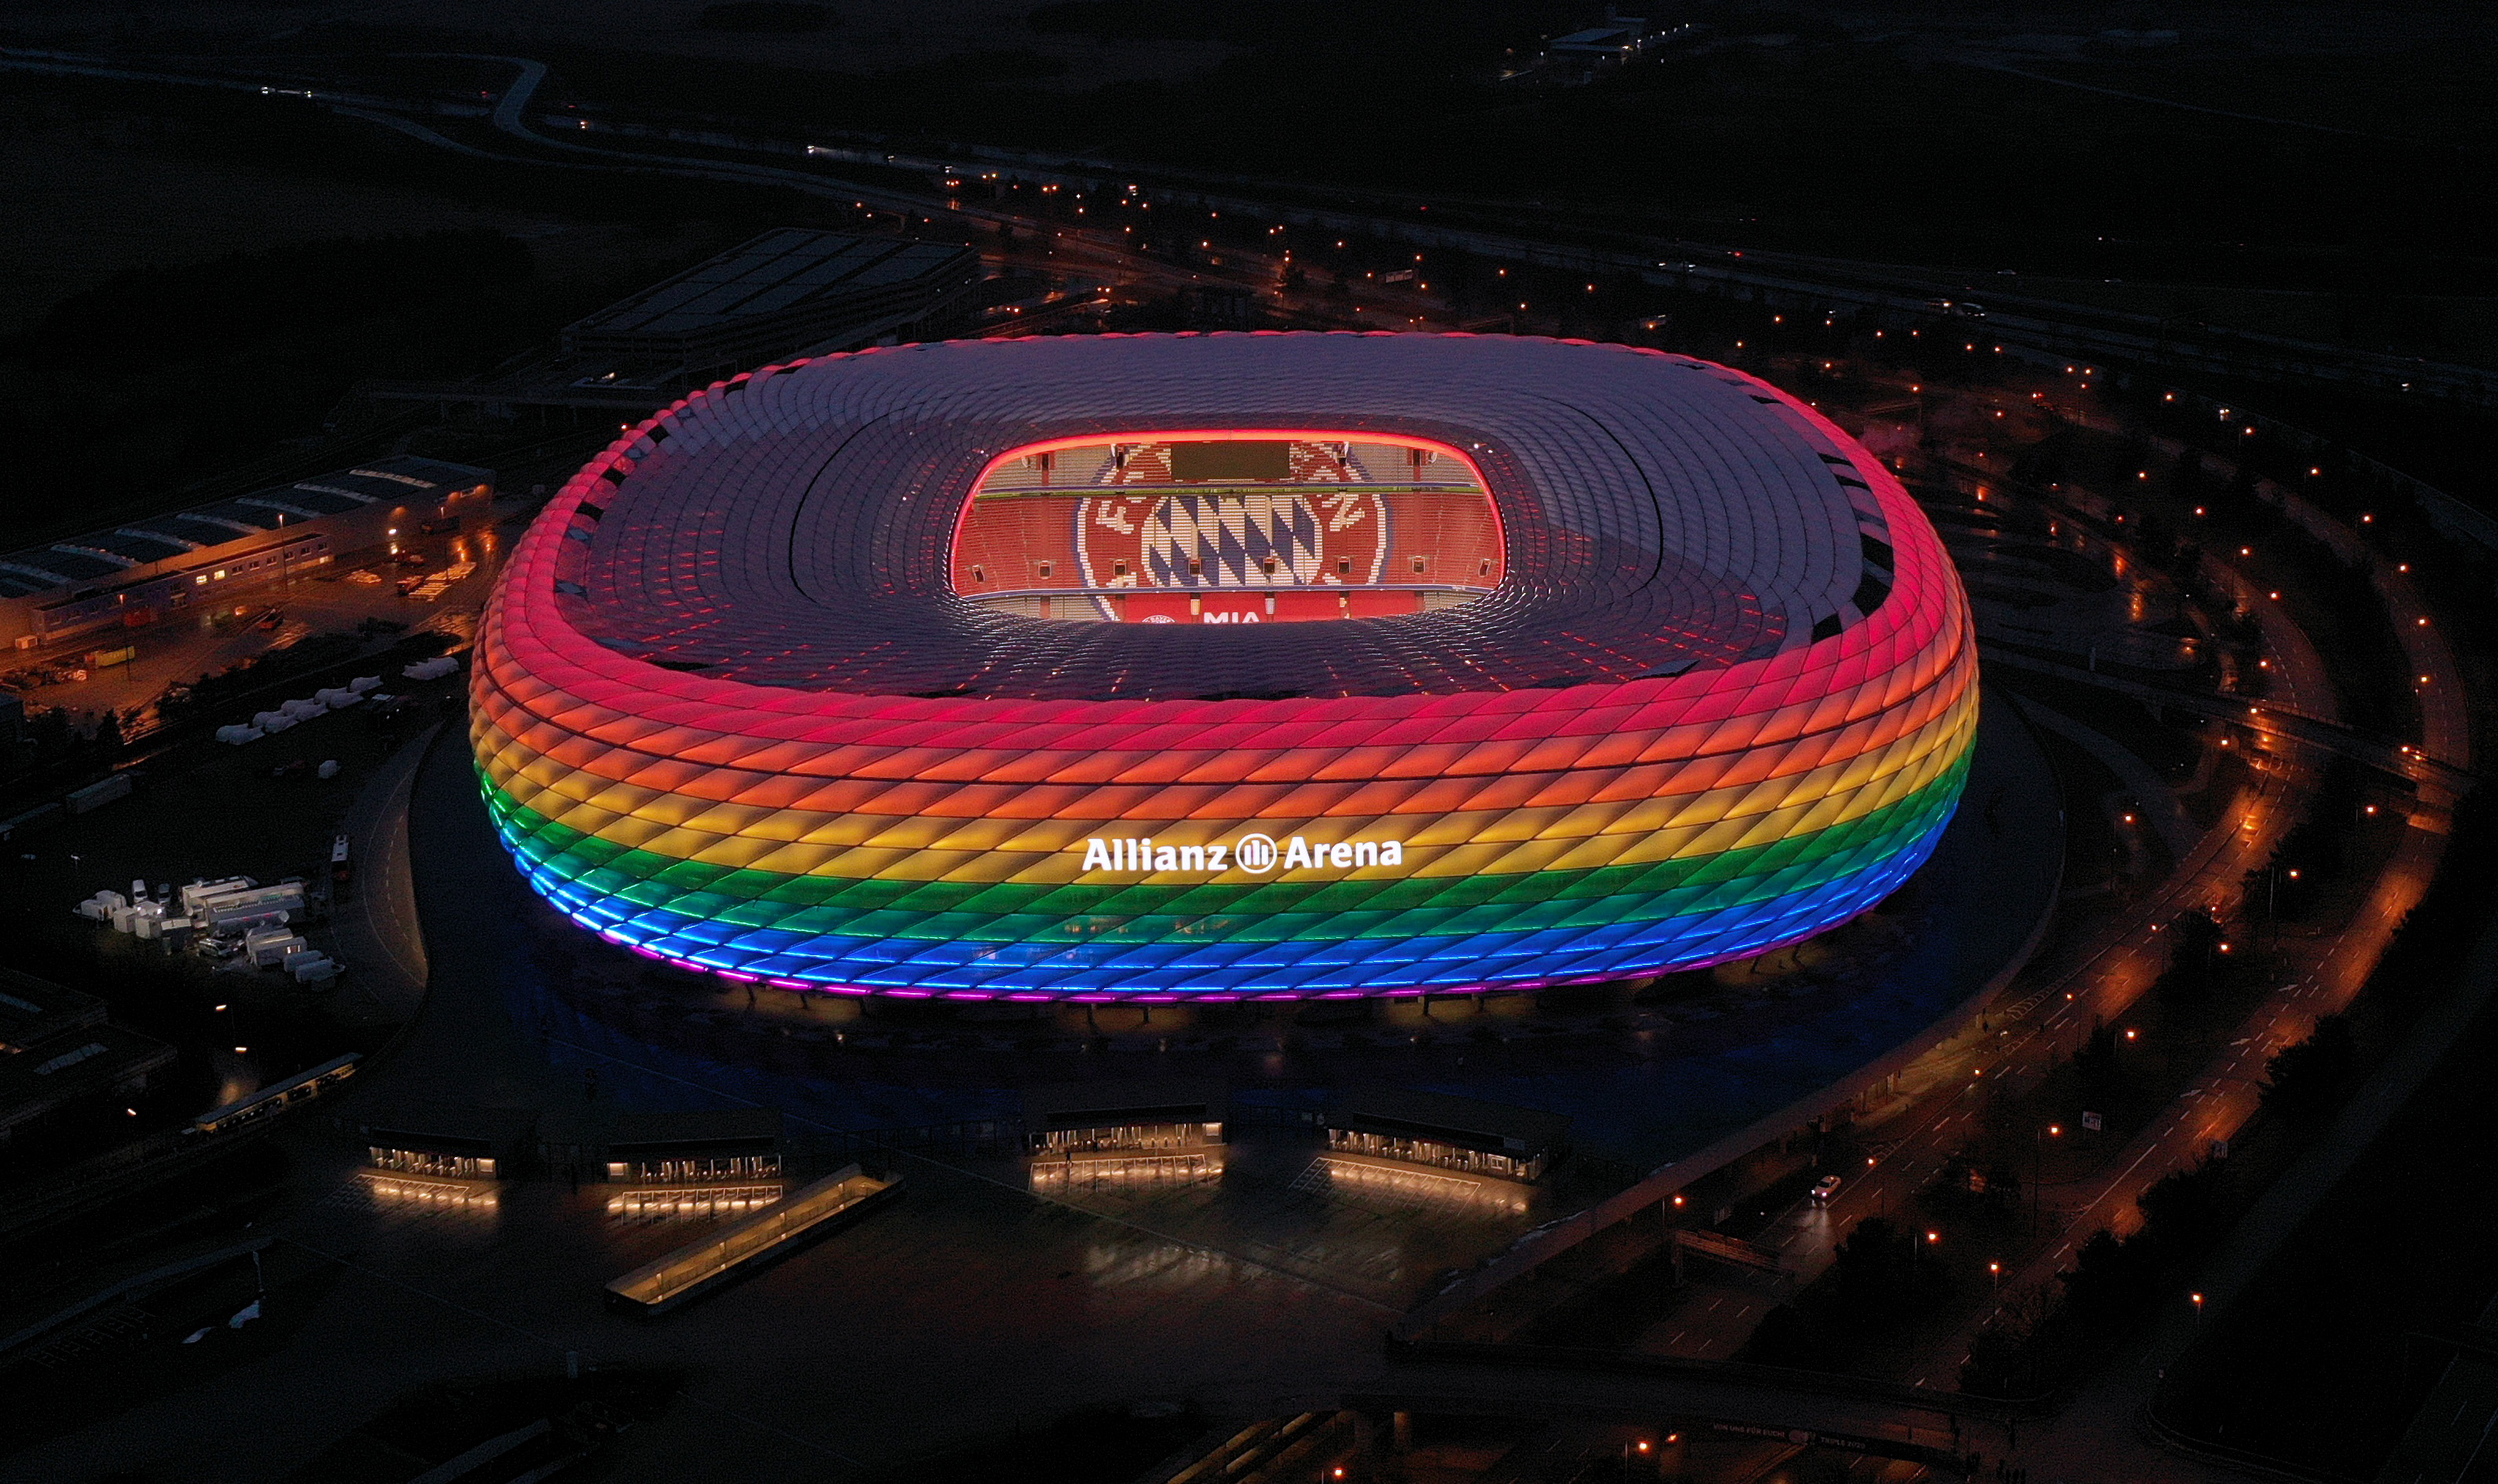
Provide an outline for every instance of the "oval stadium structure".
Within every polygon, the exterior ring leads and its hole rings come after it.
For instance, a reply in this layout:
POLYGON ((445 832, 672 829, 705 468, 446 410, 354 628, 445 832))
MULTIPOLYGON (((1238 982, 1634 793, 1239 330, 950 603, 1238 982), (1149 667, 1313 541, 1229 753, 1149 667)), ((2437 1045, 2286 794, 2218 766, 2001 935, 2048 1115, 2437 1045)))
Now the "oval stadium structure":
POLYGON ((1522 988, 1640 976, 1754 955, 1837 926, 1891 894, 1933 851, 1963 788, 1976 722, 1975 647, 1963 590, 1929 522, 1876 459, 1802 403, 1725 366, 1624 346, 1464 334, 1245 333, 947 341, 800 362, 710 386, 629 431, 567 484, 515 549, 485 617, 473 674, 472 744, 494 823, 534 888, 584 926, 649 956, 786 988, 953 997, 1260 998, 1522 988))

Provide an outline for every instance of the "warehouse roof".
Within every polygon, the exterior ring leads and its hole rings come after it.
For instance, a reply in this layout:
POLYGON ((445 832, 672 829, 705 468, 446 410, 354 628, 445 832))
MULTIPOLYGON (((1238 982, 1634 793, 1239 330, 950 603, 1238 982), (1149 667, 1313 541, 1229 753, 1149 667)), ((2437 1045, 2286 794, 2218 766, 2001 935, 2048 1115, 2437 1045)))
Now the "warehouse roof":
POLYGON ((32 596, 59 587, 110 579, 119 572, 265 534, 310 520, 343 514, 377 503, 436 500, 449 491, 493 480, 489 471, 414 456, 400 455, 172 513, 136 519, 55 542, 0 554, 0 599, 32 596))
POLYGON ((965 258, 969 250, 959 245, 781 228, 601 310, 568 329, 571 335, 679 337, 699 335, 740 320, 785 313, 813 301, 843 298, 913 280, 965 258))

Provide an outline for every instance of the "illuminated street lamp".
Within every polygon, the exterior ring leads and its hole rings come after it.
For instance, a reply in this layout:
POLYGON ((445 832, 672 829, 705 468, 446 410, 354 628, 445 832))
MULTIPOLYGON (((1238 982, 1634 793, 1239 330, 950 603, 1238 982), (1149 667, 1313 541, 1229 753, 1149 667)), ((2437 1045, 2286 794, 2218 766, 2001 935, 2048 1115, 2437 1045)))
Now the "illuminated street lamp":
POLYGON ((2061 1138, 2062 1124, 2051 1123, 2043 1130, 2043 1136, 2034 1133, 2034 1171, 2033 1189, 2034 1226, 2039 1222, 2042 1213, 2040 1192, 2043 1180, 2043 1148, 2047 1138, 2061 1138))

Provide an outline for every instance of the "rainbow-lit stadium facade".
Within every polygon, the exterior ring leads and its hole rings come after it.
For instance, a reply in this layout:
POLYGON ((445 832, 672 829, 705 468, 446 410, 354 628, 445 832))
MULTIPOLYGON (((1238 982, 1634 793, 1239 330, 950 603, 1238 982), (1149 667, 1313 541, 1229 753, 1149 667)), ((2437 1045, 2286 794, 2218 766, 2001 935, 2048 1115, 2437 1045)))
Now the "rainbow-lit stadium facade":
POLYGON ((484 621, 473 675, 472 743, 494 823, 535 889, 582 925, 635 951, 728 977, 841 993, 956 997, 1227 999, 1456 992, 1631 978, 1749 956, 1823 931, 1880 902, 1929 857, 1959 801, 1976 726, 1975 645, 1963 590, 1930 524, 1878 461, 1806 405, 1728 367, 1627 347, 1509 337, 1263 333, 944 342, 808 361, 713 386, 628 431, 564 487, 513 553, 484 621))

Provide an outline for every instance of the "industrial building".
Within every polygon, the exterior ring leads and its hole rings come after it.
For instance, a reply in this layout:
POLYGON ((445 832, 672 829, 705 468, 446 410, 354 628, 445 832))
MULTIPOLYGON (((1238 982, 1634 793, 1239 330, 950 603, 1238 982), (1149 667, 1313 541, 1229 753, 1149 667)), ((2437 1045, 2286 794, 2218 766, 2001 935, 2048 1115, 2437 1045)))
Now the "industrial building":
POLYGON ((685 392, 762 362, 956 335, 972 329, 985 268, 974 248, 952 243, 789 228, 773 230, 567 326, 554 350, 483 379, 456 383, 372 382, 362 389, 379 399, 433 403, 447 413, 464 408, 499 418, 527 408, 579 418, 584 412, 638 416, 685 392))
POLYGON ((541 1115, 535 1129, 536 1153, 547 1168, 576 1182, 682 1184, 778 1179, 782 1164, 783 1121, 779 1112, 765 1109, 724 1109, 663 1114, 625 1114, 595 1110, 558 1110, 541 1115))
POLYGON ((571 355, 611 363, 614 369, 706 379, 738 371, 763 360, 833 342, 843 349, 909 329, 919 334, 941 334, 968 327, 969 291, 982 277, 977 252, 956 244, 788 228, 769 232, 565 328, 560 344, 571 355), (945 323, 949 312, 962 323, 945 323))
POLYGON ((774 366, 696 393, 623 434, 555 497, 506 564, 476 650, 471 735, 495 825, 536 890, 592 932, 683 966, 798 990, 966 998, 1243 999, 1514 990, 1647 975, 1753 956, 1831 929, 1885 899, 1928 858, 1958 802, 1975 735, 1976 650, 1962 586, 1927 519, 1879 461, 1804 403, 1728 367, 1632 347, 1508 337, 1336 333, 1079 336, 914 345, 774 366))
POLYGON ((1325 1139, 1330 1152, 1376 1157, 1524 1183, 1539 1181, 1565 1147, 1570 1119, 1540 1111, 1413 1089, 1376 1089, 1350 1094, 1329 1117, 1325 1139))
POLYGON ((143 1093, 149 1080, 176 1061, 176 1050, 162 1041, 109 1024, 104 1000, 14 970, 0 969, 0 1144, 55 1117, 77 1117, 81 1112, 121 1117, 121 1099, 143 1093))
POLYGON ((1227 1102, 1220 1087, 1199 1079, 1181 1078, 1114 1083, 1076 1083, 1032 1088, 1024 1092, 1024 1126, 1029 1149, 1036 1154, 1090 1153, 1099 1152, 1185 1150, 1224 1143, 1227 1102))
POLYGON ((65 539, 0 554, 0 639, 19 650, 132 630, 211 610, 222 600, 322 570, 345 553, 386 546, 398 532, 490 500, 495 478, 491 470, 400 455, 163 515, 136 518, 65 539))
POLYGON ((1078 1184, 1218 1179, 1225 1168, 1225 1093, 1218 1084, 1197 1078, 1151 1078, 1125 1082, 1066 1084, 1028 1089, 1024 1095, 1024 1122, 1030 1176, 1037 1190, 1078 1184))

